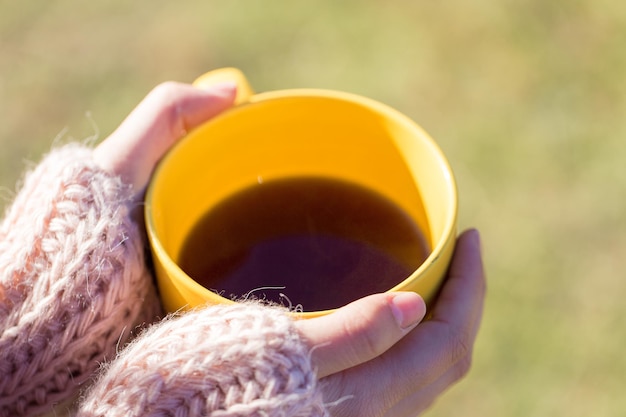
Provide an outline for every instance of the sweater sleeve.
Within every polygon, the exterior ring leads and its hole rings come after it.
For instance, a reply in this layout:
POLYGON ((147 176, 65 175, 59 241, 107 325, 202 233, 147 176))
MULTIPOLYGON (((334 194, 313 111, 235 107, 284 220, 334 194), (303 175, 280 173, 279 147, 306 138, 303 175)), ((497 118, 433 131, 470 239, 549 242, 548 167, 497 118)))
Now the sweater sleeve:
POLYGON ((102 362, 114 356, 118 348, 126 343, 141 324, 152 320, 160 311, 151 277, 144 266, 144 245, 139 231, 131 219, 131 191, 120 180, 99 169, 92 160, 90 148, 72 143, 53 151, 25 177, 23 185, 0 225, 0 416, 14 415, 19 416, 36 415, 50 410, 52 406, 74 397, 86 381, 90 380, 102 362))
POLYGON ((208 416, 217 417, 250 417, 254 416, 277 417, 317 417, 328 416, 310 359, 310 353, 295 330, 292 319, 282 309, 246 302, 232 305, 214 306, 169 318, 153 326, 137 338, 110 363, 81 404, 77 417, 146 417, 169 416, 192 417, 208 416))

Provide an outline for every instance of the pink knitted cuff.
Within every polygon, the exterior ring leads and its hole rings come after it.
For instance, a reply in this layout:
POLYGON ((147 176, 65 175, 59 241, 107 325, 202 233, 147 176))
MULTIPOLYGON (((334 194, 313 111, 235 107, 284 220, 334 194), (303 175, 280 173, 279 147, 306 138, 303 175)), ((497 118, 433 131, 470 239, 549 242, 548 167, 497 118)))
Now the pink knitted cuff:
POLYGON ((136 326, 153 319, 159 308, 150 277, 144 266, 144 248, 140 234, 130 218, 131 190, 117 179, 99 169, 91 159, 91 148, 73 144, 53 151, 25 178, 23 186, 0 226, 0 416, 15 415, 33 415, 50 409, 52 405, 75 396, 84 381, 89 379, 102 361, 115 355, 116 349, 129 339, 136 326))
POLYGON ((250 303, 209 307, 166 320, 143 333, 110 364, 81 405, 77 417, 188 416, 228 417, 232 416, 299 417, 314 417, 327 415, 311 364, 309 353, 294 329, 293 323, 283 309, 265 307, 250 303))

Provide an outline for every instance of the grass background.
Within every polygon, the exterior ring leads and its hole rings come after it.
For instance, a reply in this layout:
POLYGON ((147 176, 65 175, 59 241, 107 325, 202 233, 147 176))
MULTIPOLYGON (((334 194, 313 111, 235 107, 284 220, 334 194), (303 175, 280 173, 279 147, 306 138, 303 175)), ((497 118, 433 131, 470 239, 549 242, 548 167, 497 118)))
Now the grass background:
POLYGON ((435 138, 449 158, 458 179, 461 200, 460 227, 476 226, 482 231, 489 282, 487 306, 471 373, 439 400, 426 415, 478 417, 589 416, 626 416, 624 389, 626 328, 624 271, 626 243, 626 145, 626 3, 612 0, 440 1, 416 0, 295 2, 268 0, 167 1, 155 0, 74 2, 67 0, 0 1, 0 207, 11 199, 26 161, 37 161, 59 135, 65 138, 106 137, 153 86, 166 80, 190 81, 207 70, 225 66, 241 67, 257 91, 295 87, 337 88, 373 97, 409 114, 435 138))

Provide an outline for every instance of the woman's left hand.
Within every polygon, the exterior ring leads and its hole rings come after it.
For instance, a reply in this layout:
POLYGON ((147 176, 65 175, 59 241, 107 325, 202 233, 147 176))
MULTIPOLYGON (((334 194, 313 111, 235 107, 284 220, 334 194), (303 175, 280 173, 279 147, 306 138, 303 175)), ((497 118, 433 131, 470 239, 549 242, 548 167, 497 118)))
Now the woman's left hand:
POLYGON ((100 167, 113 174, 121 177, 124 182, 132 186, 137 195, 141 196, 157 163, 172 145, 194 128, 232 106, 236 93, 236 84, 227 82, 214 85, 204 89, 176 82, 165 82, 154 88, 130 114, 117 129, 94 150, 94 160, 100 167))

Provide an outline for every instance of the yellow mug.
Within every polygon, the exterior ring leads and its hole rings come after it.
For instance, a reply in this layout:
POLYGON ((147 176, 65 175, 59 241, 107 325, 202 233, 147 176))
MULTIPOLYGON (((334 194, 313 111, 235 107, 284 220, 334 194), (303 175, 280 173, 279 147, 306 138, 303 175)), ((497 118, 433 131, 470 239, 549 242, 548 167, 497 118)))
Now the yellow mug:
MULTIPOLYGON (((224 199, 259 182, 298 176, 312 176, 333 178, 355 183, 378 192, 404 210, 425 234, 431 249, 430 254, 416 270, 387 291, 411 290, 419 293, 429 305, 434 301, 451 259, 455 243, 458 204, 455 180, 448 162, 438 146, 419 126, 398 111, 376 101, 349 93, 316 89, 294 89, 254 94, 242 72, 234 68, 224 68, 207 73, 196 80, 194 85, 208 85, 225 80, 234 80, 238 85, 238 93, 234 107, 192 131, 166 154, 155 170, 146 194, 145 219, 162 303, 168 312, 210 304, 235 302, 204 287, 187 275, 177 263, 186 237, 206 212, 224 199)), ((301 317, 315 317, 333 310, 300 312, 301 317)))

